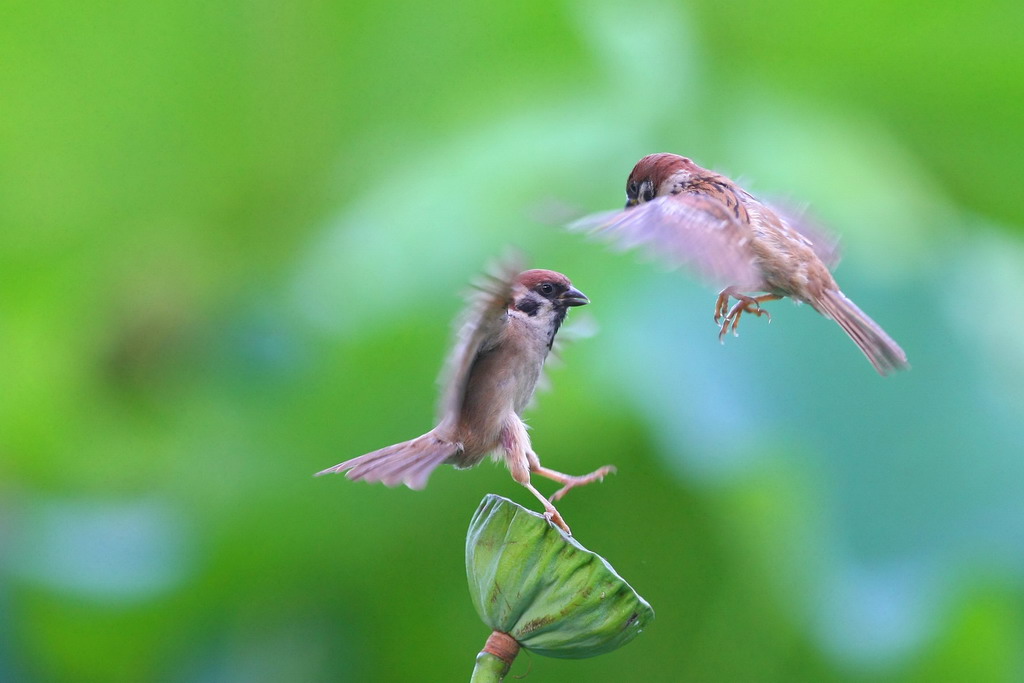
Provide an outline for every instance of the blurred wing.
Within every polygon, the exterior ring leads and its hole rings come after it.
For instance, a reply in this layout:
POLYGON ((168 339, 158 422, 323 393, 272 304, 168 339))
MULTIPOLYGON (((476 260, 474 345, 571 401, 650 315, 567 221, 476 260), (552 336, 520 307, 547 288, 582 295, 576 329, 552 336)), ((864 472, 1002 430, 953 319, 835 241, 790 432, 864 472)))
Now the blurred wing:
POLYGON ((493 270, 474 285, 474 289, 467 298, 467 306, 457 320, 454 344, 439 378, 442 387, 441 401, 438 407, 439 421, 450 415, 457 415, 461 410, 466 387, 473 365, 480 353, 487 350, 487 344, 496 340, 507 321, 506 313, 512 300, 512 288, 517 276, 523 269, 524 259, 517 253, 506 257, 490 270, 493 270))
POLYGON ((551 383, 546 370, 550 367, 558 367, 564 364, 563 357, 565 349, 583 339, 593 337, 598 331, 597 321, 591 316, 584 313, 573 313, 573 317, 562 325, 554 340, 550 351, 547 357, 536 387, 538 393, 551 390, 551 383))
POLYGON ((802 235, 822 262, 831 270, 837 265, 841 257, 841 251, 838 239, 816 220, 812 217, 807 215, 806 209, 796 208, 785 202, 772 201, 770 207, 787 225, 802 235))
POLYGON ((586 217, 569 226, 573 230, 587 230, 592 234, 616 241, 623 250, 641 246, 655 258, 673 266, 682 265, 717 287, 736 286, 746 290, 757 289, 760 282, 754 263, 754 255, 750 248, 740 244, 743 231, 727 207, 712 197, 680 194, 656 198, 633 208, 586 217))

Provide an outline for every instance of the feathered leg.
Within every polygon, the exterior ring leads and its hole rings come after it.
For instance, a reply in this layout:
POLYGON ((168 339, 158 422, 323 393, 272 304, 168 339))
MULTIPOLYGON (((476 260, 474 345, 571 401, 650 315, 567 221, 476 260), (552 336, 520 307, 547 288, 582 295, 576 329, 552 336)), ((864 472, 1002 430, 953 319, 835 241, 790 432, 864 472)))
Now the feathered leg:
POLYGON ((531 465, 528 454, 532 454, 529 437, 525 426, 518 417, 514 417, 506 424, 501 433, 501 446, 504 451, 506 463, 514 480, 521 484, 535 496, 543 505, 545 518, 559 527, 567 534, 571 536, 571 530, 553 504, 536 489, 530 481, 531 465))

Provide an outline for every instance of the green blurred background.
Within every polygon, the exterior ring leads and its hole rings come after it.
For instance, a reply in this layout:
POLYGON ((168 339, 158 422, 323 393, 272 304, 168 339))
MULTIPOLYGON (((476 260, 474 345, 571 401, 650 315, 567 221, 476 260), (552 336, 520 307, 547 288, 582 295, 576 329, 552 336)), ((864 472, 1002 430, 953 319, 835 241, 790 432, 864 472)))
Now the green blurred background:
POLYGON ((311 476, 315 471, 430 428, 439 370, 465 284, 508 244, 522 246, 536 266, 564 271, 589 297, 597 334, 572 345, 530 417, 535 447, 548 466, 577 474, 614 462, 618 475, 569 495, 560 506, 581 542, 605 556, 655 607, 658 619, 634 644, 596 660, 562 661, 524 655, 512 671, 534 681, 1024 681, 1024 322, 1016 296, 1023 290, 1024 4, 1017 1, 959 3, 671 2, 368 3, 234 2, 67 3, 42 1, 0 8, 0 681, 465 681, 487 633, 472 609, 464 577, 463 538, 473 510, 487 491, 535 504, 501 467, 438 471, 422 493, 311 476), (882 380, 834 324, 784 301, 720 346, 711 319, 714 292, 688 278, 550 227, 559 217, 622 206, 626 174, 641 155, 672 150, 739 178, 756 193, 805 203, 844 239, 837 279, 907 350, 914 370, 882 380))

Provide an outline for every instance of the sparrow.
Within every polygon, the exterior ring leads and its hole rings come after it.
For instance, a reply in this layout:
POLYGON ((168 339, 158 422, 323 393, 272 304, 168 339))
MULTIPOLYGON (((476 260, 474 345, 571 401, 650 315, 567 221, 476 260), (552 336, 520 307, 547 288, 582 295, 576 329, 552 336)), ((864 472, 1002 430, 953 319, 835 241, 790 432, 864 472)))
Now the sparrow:
POLYGON ((836 245, 807 222, 798 222, 759 200, 725 176, 701 167, 688 158, 667 153, 647 155, 636 164, 626 182, 626 209, 587 216, 569 227, 616 239, 626 249, 640 244, 671 263, 686 265, 721 289, 714 308, 714 321, 719 327, 719 340, 731 329, 735 335, 742 313, 771 317, 761 304, 786 297, 808 304, 825 317, 836 321, 882 376, 909 367, 905 353, 885 331, 841 292, 829 269, 839 261, 836 245))
POLYGON ((507 259, 500 272, 481 285, 469 302, 446 365, 437 426, 422 436, 359 456, 320 472, 316 475, 345 472, 348 479, 396 485, 402 483, 413 489, 423 489, 433 469, 446 462, 461 470, 475 466, 489 454, 504 459, 513 479, 528 489, 544 505, 545 517, 571 536, 571 530, 553 504, 573 488, 601 479, 615 469, 608 465, 584 476, 571 476, 543 467, 533 448, 521 415, 531 400, 545 362, 569 308, 589 304, 588 298, 564 275, 550 270, 536 269, 519 272, 519 264, 507 259), (548 500, 530 482, 533 473, 563 485, 548 500))

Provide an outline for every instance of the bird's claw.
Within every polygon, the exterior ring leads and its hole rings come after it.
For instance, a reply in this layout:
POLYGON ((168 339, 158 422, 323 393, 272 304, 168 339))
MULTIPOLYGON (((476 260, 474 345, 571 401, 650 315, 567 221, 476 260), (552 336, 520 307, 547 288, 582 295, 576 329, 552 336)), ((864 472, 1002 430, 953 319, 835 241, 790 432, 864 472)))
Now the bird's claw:
POLYGON ((571 489, 597 481, 603 481, 603 478, 609 474, 616 472, 616 467, 609 465, 600 468, 589 474, 580 476, 568 477, 562 482, 563 486, 553 494, 548 500, 553 503, 559 500, 571 489))
POLYGON ((547 521, 563 530, 567 535, 572 536, 572 532, 558 511, 551 505, 548 510, 546 509, 543 515, 547 521))
POLYGON ((771 322, 771 314, 766 310, 761 308, 760 301, 778 298, 770 294, 764 297, 751 297, 735 291, 730 288, 721 292, 716 303, 714 315, 714 322, 720 325, 719 339, 723 344, 726 333, 731 329, 733 335, 738 337, 738 324, 743 313, 750 313, 759 317, 766 316, 769 323, 771 322), (730 309, 729 304, 730 297, 738 300, 730 309))

